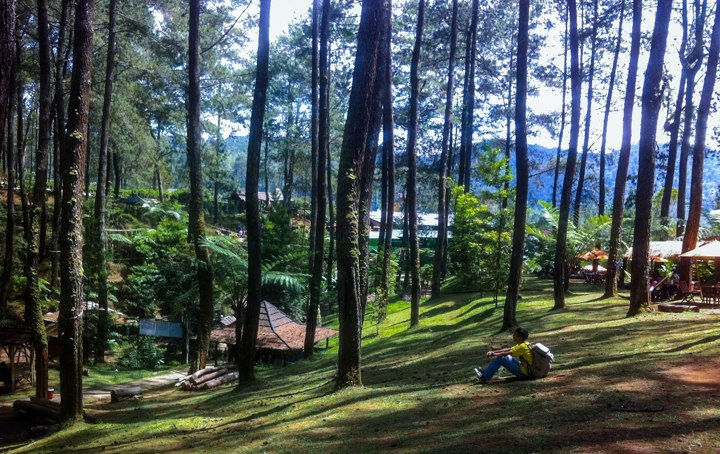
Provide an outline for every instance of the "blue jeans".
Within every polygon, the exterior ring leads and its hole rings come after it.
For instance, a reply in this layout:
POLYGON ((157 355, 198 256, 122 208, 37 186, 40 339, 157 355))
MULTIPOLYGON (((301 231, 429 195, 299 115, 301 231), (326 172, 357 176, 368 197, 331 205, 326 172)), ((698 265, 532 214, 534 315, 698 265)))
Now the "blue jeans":
POLYGON ((487 380, 491 379, 499 369, 502 366, 514 375, 522 379, 528 378, 521 372, 521 366, 519 360, 509 355, 504 356, 499 356, 494 358, 483 371, 483 377, 487 380))

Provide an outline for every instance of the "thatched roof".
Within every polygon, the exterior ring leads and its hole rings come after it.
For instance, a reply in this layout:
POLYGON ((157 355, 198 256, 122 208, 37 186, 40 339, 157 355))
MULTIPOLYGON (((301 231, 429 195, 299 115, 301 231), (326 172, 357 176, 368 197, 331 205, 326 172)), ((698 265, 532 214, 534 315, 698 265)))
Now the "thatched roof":
POLYGON ((681 257, 688 257, 701 260, 712 260, 720 258, 720 241, 712 241, 701 245, 692 250, 686 252, 681 255, 681 257))
POLYGON ((577 255, 576 258, 583 260, 593 260, 597 259, 601 260, 605 260, 609 257, 608 253, 597 247, 592 250, 577 255))
MULTIPOLYGON (((256 348, 261 349, 288 351, 301 351, 304 347, 304 342, 306 326, 294 321, 272 304, 266 301, 261 301, 260 316, 256 348)), ((224 327, 216 329, 211 332, 211 340, 232 345, 236 344, 235 333, 235 327, 224 327)), ((315 343, 336 335, 338 331, 317 326, 315 334, 315 343)))
MULTIPOLYGON (((682 252, 682 241, 650 241, 649 248, 649 254, 652 260, 660 262, 670 260, 676 260, 682 252)), ((632 247, 630 247, 623 257, 627 259, 632 259, 632 247)))

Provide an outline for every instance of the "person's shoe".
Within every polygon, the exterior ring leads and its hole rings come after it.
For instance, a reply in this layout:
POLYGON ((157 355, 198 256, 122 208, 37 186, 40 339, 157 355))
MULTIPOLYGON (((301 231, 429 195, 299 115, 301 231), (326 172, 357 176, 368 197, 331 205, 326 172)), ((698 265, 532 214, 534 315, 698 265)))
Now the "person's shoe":
POLYGON ((479 367, 478 367, 474 369, 475 373, 479 380, 481 384, 485 384, 487 381, 485 378, 483 374, 483 369, 479 367))

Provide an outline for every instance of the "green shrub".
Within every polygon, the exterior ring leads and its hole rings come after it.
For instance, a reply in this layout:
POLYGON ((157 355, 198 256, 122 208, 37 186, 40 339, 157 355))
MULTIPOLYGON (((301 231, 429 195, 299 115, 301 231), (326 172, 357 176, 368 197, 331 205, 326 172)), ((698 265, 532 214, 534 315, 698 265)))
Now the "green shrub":
POLYGON ((155 369, 164 363, 162 350, 156 346, 153 338, 146 336, 133 336, 130 341, 124 346, 122 355, 118 363, 122 367, 130 369, 155 369))

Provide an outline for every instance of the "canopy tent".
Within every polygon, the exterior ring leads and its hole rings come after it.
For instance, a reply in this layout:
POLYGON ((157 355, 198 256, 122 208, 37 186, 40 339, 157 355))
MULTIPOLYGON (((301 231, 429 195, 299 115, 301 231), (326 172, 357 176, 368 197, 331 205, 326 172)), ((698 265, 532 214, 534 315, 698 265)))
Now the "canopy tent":
MULTIPOLYGON (((677 259, 682 252, 682 241, 650 241, 649 248, 649 256, 653 262, 664 262, 677 259)), ((633 248, 630 247, 623 257, 630 260, 632 259, 633 248)))
POLYGON ((605 267, 598 265, 596 270, 593 270, 593 266, 591 264, 584 266, 581 271, 588 272, 598 272, 603 273, 607 271, 605 267))
POLYGON ((696 248, 681 254, 680 257, 686 258, 690 258, 698 260, 711 260, 720 259, 720 241, 712 241, 703 244, 696 248))

